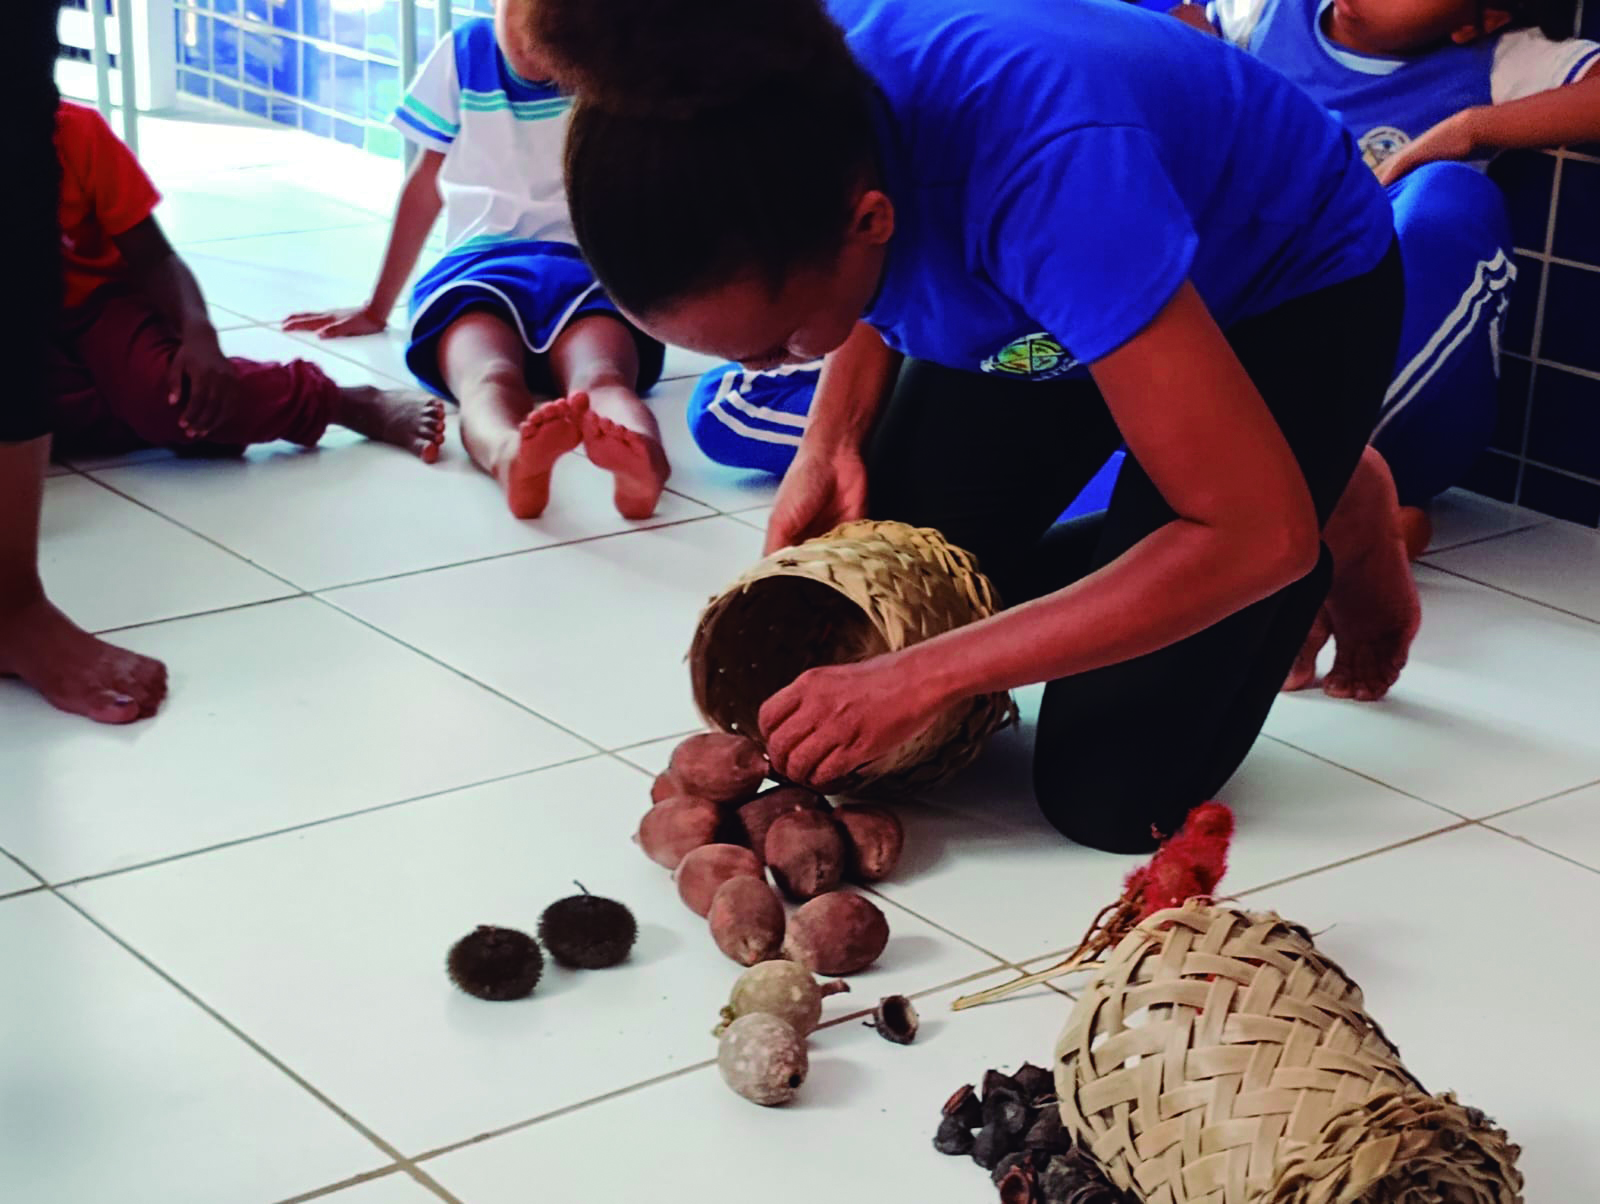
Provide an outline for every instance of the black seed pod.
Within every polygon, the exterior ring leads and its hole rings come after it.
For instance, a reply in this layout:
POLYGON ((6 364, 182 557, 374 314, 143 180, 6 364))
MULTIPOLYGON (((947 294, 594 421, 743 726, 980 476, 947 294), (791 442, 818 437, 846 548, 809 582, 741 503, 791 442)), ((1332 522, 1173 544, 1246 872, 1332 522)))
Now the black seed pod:
POLYGON ((475 931, 457 942, 450 950, 447 961, 449 977, 462 991, 481 999, 496 1001, 520 999, 532 993, 542 975, 543 958, 537 943, 528 935, 518 930, 480 925, 475 931))
POLYGON ((933 1143, 936 1150, 942 1154, 955 1156, 966 1155, 973 1151, 974 1139, 972 1131, 955 1116, 945 1116, 941 1121, 933 1143))
POLYGON ((1056 1093, 1054 1076, 1049 1070, 1030 1064, 1025 1064, 1012 1075, 1025 1101, 1036 1106, 1047 1097, 1053 1098, 1056 1093))
POLYGON ((1070 1136, 1066 1131, 1058 1108, 1052 1104, 1041 1109, 1037 1117, 1024 1138, 1024 1148, 1063 1154, 1069 1151, 1072 1145, 1070 1136))
POLYGON ((882 998, 868 1024, 886 1040, 900 1044, 909 1044, 915 1039, 919 1026, 918 1013, 909 999, 900 994, 882 998))
POLYGON ((996 1126, 1002 1129, 1010 1136, 1018 1138, 1028 1130, 1030 1118, 1029 1110, 1017 1093, 998 1088, 986 1095, 982 1105, 982 1119, 985 1126, 996 1126))
POLYGON ((595 969, 616 965, 627 957, 637 936, 637 925, 631 911, 621 902, 589 894, 585 888, 583 894, 568 897, 551 904, 542 915, 538 930, 540 940, 558 964, 572 968, 595 969))
POLYGON ((999 1126, 990 1124, 980 1129, 975 1138, 972 1153, 972 1159, 986 1170, 992 1171, 1006 1155, 1013 1152, 1018 1140, 1016 1135, 1007 1132, 999 1126))
POLYGON ((968 1129, 976 1129, 983 1123, 979 1098, 971 1083, 960 1088, 948 1098, 943 1108, 943 1115, 956 1118, 968 1129))

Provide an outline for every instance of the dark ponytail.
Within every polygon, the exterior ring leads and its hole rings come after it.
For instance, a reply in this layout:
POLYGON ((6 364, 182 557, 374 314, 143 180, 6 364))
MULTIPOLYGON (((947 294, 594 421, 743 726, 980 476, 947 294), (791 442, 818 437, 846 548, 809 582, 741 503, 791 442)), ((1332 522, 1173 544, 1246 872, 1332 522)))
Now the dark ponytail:
POLYGON ((874 170, 869 81, 856 63, 839 28, 815 0, 535 0, 532 31, 562 80, 578 93, 565 156, 568 198, 579 243, 601 283, 622 307, 641 315, 753 273, 775 291, 796 268, 825 264, 842 247, 855 196, 874 170))

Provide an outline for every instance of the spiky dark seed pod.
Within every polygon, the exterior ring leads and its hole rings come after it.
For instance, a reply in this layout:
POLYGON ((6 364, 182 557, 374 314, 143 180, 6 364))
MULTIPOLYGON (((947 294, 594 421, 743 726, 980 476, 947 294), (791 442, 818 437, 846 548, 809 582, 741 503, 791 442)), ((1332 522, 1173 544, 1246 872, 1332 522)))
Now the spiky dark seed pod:
POLYGON ((518 930, 482 925, 472 933, 462 938, 451 948, 447 960, 447 971, 454 984, 468 994, 484 1000, 505 1001, 520 999, 532 993, 542 975, 543 958, 537 943, 531 936, 518 930))
POLYGON ((971 1154, 974 1144, 973 1132, 955 1116, 946 1116, 942 1119, 933 1142, 935 1150, 945 1155, 958 1156, 971 1154))
POLYGON ((909 1045, 916 1037, 919 1026, 918 1013, 909 999, 901 995, 892 995, 880 1000, 868 1025, 875 1028, 879 1035, 890 1042, 909 1045))
POLYGON ((616 965, 626 959, 637 937, 637 924, 631 911, 618 901, 591 894, 578 882, 582 894, 566 897, 550 905, 542 914, 538 929, 539 939, 557 963, 570 968, 597 969, 616 965))
POLYGON ((1020 1139, 1029 1127, 1030 1112, 1018 1092, 997 1088, 986 1095, 982 1105, 982 1119, 985 1126, 993 1125, 1002 1128, 1009 1135, 1020 1139))

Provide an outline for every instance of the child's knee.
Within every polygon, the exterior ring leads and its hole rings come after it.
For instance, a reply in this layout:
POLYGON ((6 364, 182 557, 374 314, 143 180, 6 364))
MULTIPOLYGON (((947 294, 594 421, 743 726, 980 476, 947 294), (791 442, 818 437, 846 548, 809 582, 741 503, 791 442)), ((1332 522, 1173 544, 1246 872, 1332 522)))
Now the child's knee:
POLYGON ((489 396, 520 395, 529 391, 523 366, 520 362, 501 356, 491 356, 460 364, 443 364, 446 379, 458 402, 466 402, 475 398, 489 396))

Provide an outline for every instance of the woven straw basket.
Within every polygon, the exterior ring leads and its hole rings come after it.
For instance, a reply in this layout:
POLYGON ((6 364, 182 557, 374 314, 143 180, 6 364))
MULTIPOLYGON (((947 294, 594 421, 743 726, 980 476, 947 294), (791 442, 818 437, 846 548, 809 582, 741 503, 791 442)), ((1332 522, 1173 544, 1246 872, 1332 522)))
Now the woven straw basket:
POLYGON ((1364 1011, 1361 992, 1339 967, 1318 953, 1308 932, 1271 914, 1251 914, 1195 901, 1152 916, 1118 944, 1078 1000, 1057 1046, 1056 1077, 1064 1123, 1118 1184, 1151 1204, 1514 1204, 1522 1198, 1517 1148, 1486 1117, 1446 1096, 1431 1097, 1404 1067, 1396 1049, 1364 1011))
MULTIPOLYGON (((935 531, 894 522, 860 521, 766 558, 713 601, 701 617, 689 655, 694 695, 702 714, 715 726, 759 740, 758 714, 762 703, 809 668, 857 661, 900 649, 990 615, 999 607, 994 591, 969 554, 949 544, 935 531)), ((1009 695, 1001 693, 970 699, 948 709, 922 734, 829 788, 841 793, 893 796, 934 784, 971 763, 990 734, 1016 717, 1009 695)))

